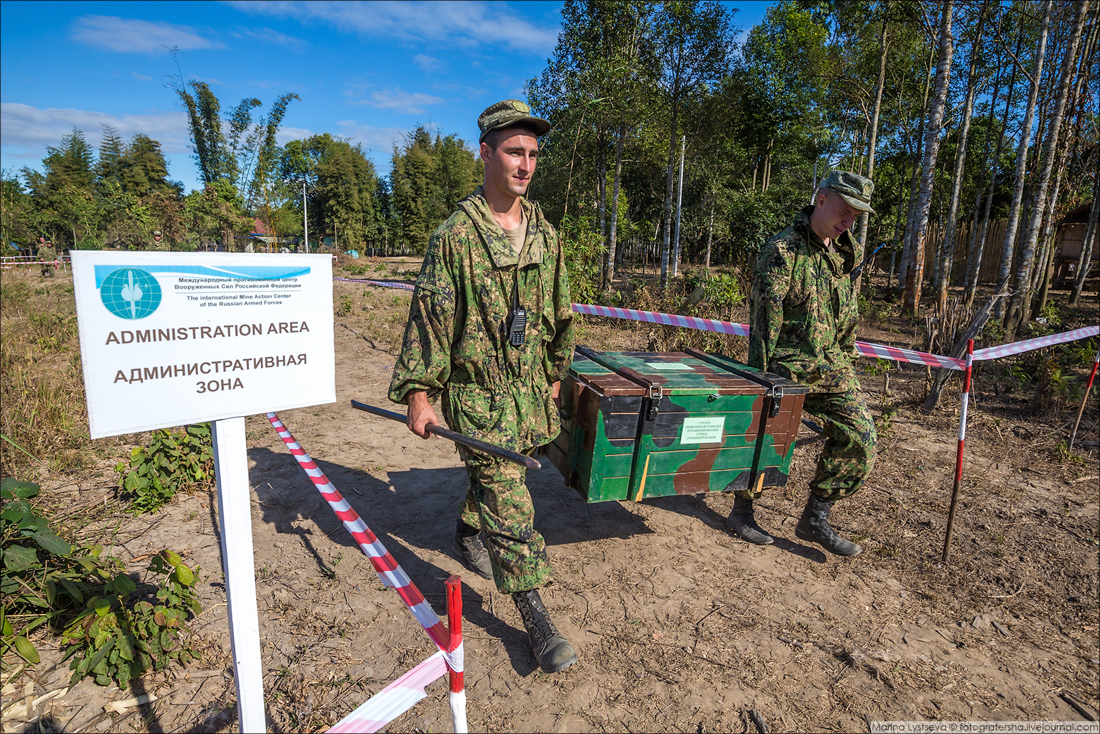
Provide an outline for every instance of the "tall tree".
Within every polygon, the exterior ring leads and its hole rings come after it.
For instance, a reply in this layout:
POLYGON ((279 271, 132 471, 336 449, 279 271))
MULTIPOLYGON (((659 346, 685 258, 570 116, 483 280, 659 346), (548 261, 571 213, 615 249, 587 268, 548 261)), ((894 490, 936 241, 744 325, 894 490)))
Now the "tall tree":
POLYGON ((1030 222, 1022 245, 1021 262, 1016 275, 1016 287, 1006 325, 1006 335, 1010 340, 1014 337, 1016 326, 1027 322, 1032 294, 1031 279, 1039 233, 1042 227, 1048 187, 1057 153, 1057 149, 1065 107, 1076 71, 1076 54, 1088 13, 1089 0, 1079 0, 1076 4, 1076 13, 1067 47, 1064 52, 1055 107, 1048 125, 1046 142, 1042 157, 1042 164, 1036 185, 1036 193, 1030 222))
POLYGON ((910 265, 907 275, 903 304, 910 312, 918 313, 923 279, 925 238, 927 234, 934 175, 940 141, 940 136, 953 52, 951 29, 953 0, 946 0, 943 6, 940 27, 939 50, 935 87, 926 133, 924 157, 922 167, 921 186, 917 201, 917 214, 910 265))
POLYGON ((946 220, 946 231, 943 238, 942 255, 937 261, 933 280, 937 303, 941 311, 946 305, 947 294, 950 281, 958 228, 958 211, 969 139, 970 126, 978 80, 978 68, 983 27, 985 19, 985 10, 987 3, 984 2, 978 12, 979 17, 970 51, 970 67, 967 79, 967 90, 963 108, 963 118, 960 126, 953 177, 953 183, 946 220))
MULTIPOLYGON (((1033 119, 1043 66, 1051 12, 1052 0, 1045 0, 1033 68, 1029 76, 1030 90, 1020 134, 1020 139, 1017 152, 1015 185, 1003 247, 998 284, 998 291, 1007 286, 1015 251, 1015 243, 1020 219, 1033 119)), ((1005 316, 1004 299, 998 301, 994 308, 993 317, 999 320, 1005 316)))
POLYGON ((660 286, 664 289, 668 285, 677 142, 680 136, 679 131, 680 116, 685 102, 727 73, 734 42, 729 13, 725 7, 713 2, 694 3, 683 0, 666 0, 659 9, 656 20, 656 47, 660 65, 658 87, 669 114, 665 196, 663 213, 660 286))

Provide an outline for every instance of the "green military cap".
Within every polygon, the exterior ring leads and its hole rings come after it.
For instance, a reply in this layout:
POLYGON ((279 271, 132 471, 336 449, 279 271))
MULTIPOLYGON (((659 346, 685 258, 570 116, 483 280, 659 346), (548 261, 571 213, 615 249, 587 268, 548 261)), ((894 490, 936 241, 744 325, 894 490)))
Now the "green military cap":
POLYGON ((492 105, 482 112, 478 119, 478 125, 481 131, 479 143, 483 141, 487 134, 494 130, 510 126, 519 123, 527 123, 532 127, 536 134, 540 136, 546 134, 551 129, 551 125, 547 120, 533 116, 530 107, 524 102, 514 99, 507 99, 492 105))
POLYGON ((869 178, 850 172, 833 170, 820 185, 819 189, 828 189, 839 194, 844 201, 857 210, 875 213, 869 204, 874 188, 874 184, 869 178))

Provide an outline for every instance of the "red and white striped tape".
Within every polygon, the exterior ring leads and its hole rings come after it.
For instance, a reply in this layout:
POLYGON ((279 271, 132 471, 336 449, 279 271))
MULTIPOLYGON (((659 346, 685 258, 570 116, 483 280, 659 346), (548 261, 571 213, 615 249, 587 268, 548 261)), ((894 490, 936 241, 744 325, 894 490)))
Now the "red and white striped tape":
POLYGON ((365 279, 360 279, 337 277, 333 276, 333 280, 347 282, 360 283, 382 287, 394 288, 408 290, 415 290, 415 286, 404 283, 397 283, 365 279))
MULTIPOLYGON (((573 310, 578 313, 654 323, 739 336, 749 336, 750 329, 748 325, 716 320, 663 313, 585 304, 573 304, 573 310)), ((860 355, 868 357, 878 357, 900 361, 959 370, 964 368, 965 361, 902 348, 857 341, 855 346, 860 355)))
POLYGON ((275 413, 267 413, 266 416, 293 455, 311 479, 315 486, 365 554, 378 574, 383 584, 394 588, 431 639, 442 652, 449 668, 457 672, 463 672, 464 646, 459 636, 456 647, 452 648, 451 635, 437 615, 397 562, 291 434, 275 413))
MULTIPOLYGON (((745 324, 681 315, 587 304, 572 304, 572 310, 576 313, 658 324, 744 337, 749 336, 750 328, 745 324)), ((887 345, 856 341, 856 350, 862 356, 964 371, 966 360, 887 345)), ((1100 334, 1100 326, 1090 326, 1064 333, 987 348, 974 352, 973 359, 977 361, 997 358, 1076 340, 1100 334)), ((345 282, 359 282, 378 286, 415 290, 412 285, 369 280, 334 278, 345 282)))
POLYGON ((427 696, 425 687, 444 675, 448 670, 441 650, 388 685, 330 728, 328 732, 338 734, 357 732, 376 732, 427 696))
POLYGON ((1035 350, 1041 348, 1100 335, 1100 325, 1094 325, 1062 333, 985 348, 974 352, 974 360, 988 360, 1035 350))

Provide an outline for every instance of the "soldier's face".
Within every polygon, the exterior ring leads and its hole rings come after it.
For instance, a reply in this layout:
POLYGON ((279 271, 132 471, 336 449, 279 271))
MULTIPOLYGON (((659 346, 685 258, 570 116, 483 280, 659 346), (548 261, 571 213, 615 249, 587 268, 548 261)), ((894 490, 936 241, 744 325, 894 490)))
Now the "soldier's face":
POLYGON ((852 207, 839 196, 830 191, 826 190, 819 193, 817 206, 812 217, 814 230, 823 239, 835 240, 851 228, 860 212, 852 207))
POLYGON ((536 167, 538 154, 538 142, 535 136, 525 130, 518 130, 514 133, 501 139, 494 150, 486 143, 481 143, 480 154, 485 166, 485 185, 500 193, 516 197, 525 195, 536 167))

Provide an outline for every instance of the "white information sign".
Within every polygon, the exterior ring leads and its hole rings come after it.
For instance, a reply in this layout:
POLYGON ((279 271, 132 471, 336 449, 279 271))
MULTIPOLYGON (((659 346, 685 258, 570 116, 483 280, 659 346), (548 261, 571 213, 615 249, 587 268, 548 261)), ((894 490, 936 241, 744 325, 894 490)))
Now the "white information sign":
POLYGON ((101 437, 335 402, 335 361, 333 336, 331 259, 328 255, 73 251, 72 266, 91 438, 101 437))
POLYGON ((689 365, 678 362, 645 362, 646 366, 652 370, 663 371, 691 371, 693 368, 689 365))
POLYGON ((698 444, 719 443, 723 442, 724 422, 724 417, 701 417, 685 418, 681 431, 680 440, 680 445, 698 444))

